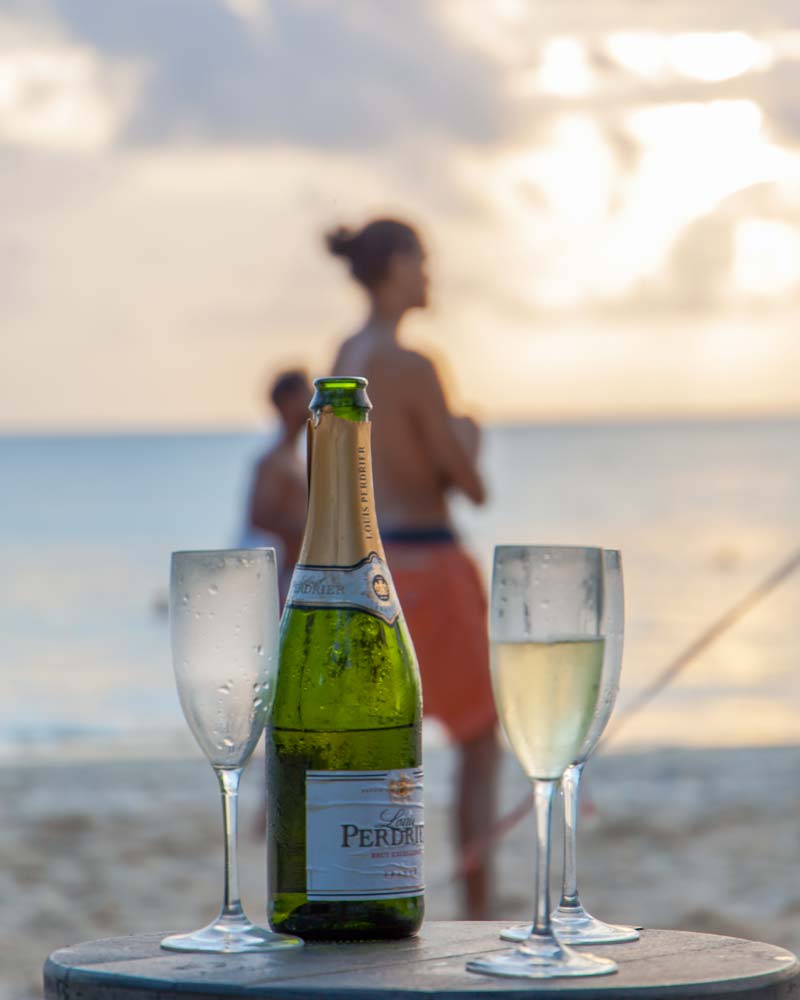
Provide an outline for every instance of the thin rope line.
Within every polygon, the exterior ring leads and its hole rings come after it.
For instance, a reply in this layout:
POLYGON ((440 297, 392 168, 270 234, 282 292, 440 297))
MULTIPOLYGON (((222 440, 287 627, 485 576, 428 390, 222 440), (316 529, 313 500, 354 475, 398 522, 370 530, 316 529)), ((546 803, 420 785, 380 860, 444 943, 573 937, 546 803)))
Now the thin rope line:
MULTIPOLYGON (((626 723, 666 687, 708 646, 732 626, 800 566, 800 550, 769 575, 717 620, 664 668, 650 684, 646 687, 620 712, 614 716, 614 721, 599 744, 598 749, 606 746, 610 739, 616 736, 626 723)), ((453 879, 459 879, 477 868, 490 849, 525 817, 532 807, 532 794, 528 796, 497 821, 485 835, 475 839, 465 847, 453 879)))
POLYGON ((666 687, 701 652, 722 634, 730 628, 786 578, 800 566, 800 551, 798 551, 716 621, 680 654, 664 668, 651 684, 644 689, 620 712, 616 714, 600 745, 604 745, 617 734, 627 721, 666 687))

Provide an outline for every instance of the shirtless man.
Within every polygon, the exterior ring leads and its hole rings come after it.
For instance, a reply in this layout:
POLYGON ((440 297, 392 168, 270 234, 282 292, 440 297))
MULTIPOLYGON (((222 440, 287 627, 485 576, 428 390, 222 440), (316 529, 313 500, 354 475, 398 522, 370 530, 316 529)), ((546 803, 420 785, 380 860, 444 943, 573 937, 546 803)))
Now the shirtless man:
MULTIPOLYGON (((480 430, 472 419, 450 413, 435 366, 424 355, 401 346, 397 331, 405 313, 428 304, 424 249, 413 228, 393 220, 376 220, 357 233, 341 229, 327 237, 330 251, 349 260, 352 274, 367 292, 369 309, 365 324, 339 348, 333 373, 366 376, 375 406, 373 417, 373 465, 376 499, 387 558, 420 663, 425 713, 440 718, 459 747, 460 761, 457 794, 457 832, 461 852, 482 841, 492 825, 498 750, 495 735, 496 718, 489 677, 485 595, 476 568, 457 541, 448 509, 448 492, 458 489, 477 505, 485 501, 485 489, 476 465, 480 430)), ((489 870, 483 858, 464 874, 464 913, 470 919, 486 919, 489 914, 489 870)))
POLYGON ((313 392, 306 374, 301 371, 289 371, 278 376, 272 386, 270 398, 279 415, 282 425, 279 440, 260 460, 255 471, 248 512, 248 526, 274 536, 278 541, 278 572, 281 601, 285 598, 293 569, 299 553, 305 524, 307 497, 307 474, 305 464, 298 454, 298 439, 308 420, 308 406, 313 392))

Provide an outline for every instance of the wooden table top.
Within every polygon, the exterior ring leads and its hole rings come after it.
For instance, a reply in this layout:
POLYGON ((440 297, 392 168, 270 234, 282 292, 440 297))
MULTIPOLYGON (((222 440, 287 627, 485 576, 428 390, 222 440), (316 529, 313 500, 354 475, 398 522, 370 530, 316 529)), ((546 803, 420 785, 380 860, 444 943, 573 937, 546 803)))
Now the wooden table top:
POLYGON ((613 958, 620 965, 618 974, 594 978, 551 980, 502 979, 467 973, 464 965, 469 958, 510 948, 497 937, 506 922, 427 922, 418 937, 395 942, 311 943, 300 949, 269 954, 219 955, 168 952, 158 946, 166 932, 98 940, 58 950, 49 957, 44 969, 45 1000, 206 1000, 210 997, 309 1000, 424 1000, 483 1000, 505 993, 518 998, 546 996, 634 1000, 672 997, 690 1000, 708 997, 742 1000, 779 1000, 800 995, 800 964, 794 954, 772 945, 722 936, 663 930, 644 930, 639 942, 589 946, 586 950, 613 958))

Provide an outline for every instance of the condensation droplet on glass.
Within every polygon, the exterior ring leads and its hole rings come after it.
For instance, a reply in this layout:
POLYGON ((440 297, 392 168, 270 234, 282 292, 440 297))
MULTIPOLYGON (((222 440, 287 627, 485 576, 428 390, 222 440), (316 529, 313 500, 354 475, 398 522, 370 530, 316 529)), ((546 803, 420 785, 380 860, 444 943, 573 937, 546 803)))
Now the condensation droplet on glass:
POLYGON ((189 604, 190 598, 188 593, 184 593, 181 599, 181 604, 185 606, 189 604))
POLYGON ((227 748, 231 748, 235 746, 235 742, 231 739, 229 738, 225 738, 222 742, 225 747, 227 748))
POLYGON ((210 595, 214 595, 218 593, 219 587, 215 584, 211 584, 208 588, 208 592, 210 595))
POLYGON ((199 611, 195 611, 194 614, 195 619, 199 620, 201 618, 201 614, 199 611))
POLYGON ((258 656, 263 656, 264 654, 264 649, 262 644, 259 644, 254 647, 254 651, 256 652, 258 656))

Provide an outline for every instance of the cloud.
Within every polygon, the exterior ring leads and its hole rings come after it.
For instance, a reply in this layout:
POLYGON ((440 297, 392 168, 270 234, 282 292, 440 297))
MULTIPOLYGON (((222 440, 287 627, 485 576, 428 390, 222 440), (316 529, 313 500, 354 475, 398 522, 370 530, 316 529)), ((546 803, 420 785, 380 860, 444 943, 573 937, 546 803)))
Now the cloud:
POLYGON ((53 150, 94 151, 109 146, 119 132, 132 102, 135 81, 129 76, 108 70, 91 50, 65 45, 36 48, 20 48, 0 54, 0 144, 53 150))
POLYGON ((0 13, 0 148, 30 148, 44 151, 94 153, 109 147, 120 132, 136 100, 140 78, 135 65, 129 62, 110 60, 93 47, 68 38, 54 22, 43 17, 35 8, 24 16, 10 17, 0 13))
POLYGON ((708 318, 713 317, 778 314, 800 301, 800 186, 781 182, 765 182, 751 185, 722 200, 712 211, 693 220, 680 231, 656 274, 636 282, 623 299, 595 305, 598 315, 635 318, 682 313, 708 318), (755 265, 760 273, 766 272, 774 281, 748 281, 747 268, 755 265), (776 231, 784 238, 776 242, 776 231))
POLYGON ((132 3, 88 0, 51 0, 50 9, 75 39, 111 57, 147 65, 149 75, 137 110, 124 135, 130 143, 161 143, 177 139, 198 141, 278 143, 345 148, 383 144, 398 136, 442 135, 450 139, 481 143, 499 139, 506 124, 501 84, 488 59, 449 34, 429 0, 404 0, 400 4, 355 0, 344 4, 328 0, 263 0, 264 24, 255 23, 258 5, 205 0, 136 0, 132 3))
MULTIPOLYGON (((586 386, 564 392, 579 362, 588 372, 598 364, 620 388, 644 372, 678 371, 697 345, 691 323, 772 308, 755 267, 739 289, 735 279, 757 260, 758 241, 774 255, 791 249, 800 220, 782 180, 800 165, 795 149, 800 128, 791 95, 800 89, 800 47, 786 23, 757 14, 737 25, 774 48, 770 64, 712 84, 668 72, 651 81, 610 57, 607 32, 642 26, 642 3, 433 0, 0 0, 0 279, 5 341, 0 340, 0 423, 56 424, 63 413, 76 423, 203 423, 257 419, 261 402, 247 393, 269 366, 300 361, 322 371, 339 336, 359 320, 362 300, 342 269, 321 250, 320 231, 389 210, 421 223, 431 248, 434 309, 413 317, 408 333, 425 347, 443 336, 464 395, 481 396, 485 366, 496 363, 499 378, 510 354, 517 359, 507 406, 525 408, 537 373, 552 372, 551 398, 578 399, 586 386), (580 98, 563 73, 571 62, 586 68, 580 98), (14 100, 2 88, 2 67, 13 67, 14 100), (675 325, 668 339, 653 334, 657 323, 675 325), (540 69, 545 51, 549 65, 543 89, 540 69), (553 38, 575 42, 546 49, 553 38)), ((653 3, 651 30, 675 33, 712 28, 699 4, 653 3)), ((791 268, 786 268, 780 303, 792 305, 791 268)), ((726 28, 727 7, 711 4, 726 28)))

